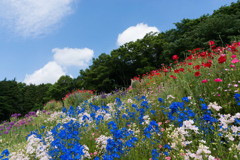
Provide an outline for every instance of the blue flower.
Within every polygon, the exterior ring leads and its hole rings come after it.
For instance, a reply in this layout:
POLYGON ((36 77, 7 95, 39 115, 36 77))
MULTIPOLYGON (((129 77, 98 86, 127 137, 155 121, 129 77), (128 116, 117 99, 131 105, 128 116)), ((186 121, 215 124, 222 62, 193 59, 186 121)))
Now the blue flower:
POLYGON ((5 149, 1 154, 0 159, 4 157, 4 155, 8 157, 9 156, 9 152, 8 149, 5 149))
POLYGON ((202 106, 202 110, 206 110, 208 108, 206 104, 204 103, 202 103, 201 106, 202 106))
POLYGON ((159 154, 156 149, 153 149, 152 152, 152 158, 153 160, 157 160, 157 157, 159 157, 159 154))
POLYGON ((164 100, 162 98, 158 98, 158 101, 164 103, 164 100))
POLYGON ((238 93, 236 93, 235 96, 236 102, 240 100, 240 94, 238 93))
POLYGON ((156 111, 155 110, 151 110, 151 114, 155 114, 156 111))
POLYGON ((99 157, 95 157, 94 160, 100 160, 100 158, 99 157))
POLYGON ((182 100, 186 102, 190 102, 189 101, 188 97, 183 97, 182 100))
POLYGON ((164 147, 165 148, 169 148, 167 149, 171 150, 171 148, 167 143, 164 147))
POLYGON ((146 98, 147 97, 143 96, 142 95, 141 100, 146 99, 146 98))

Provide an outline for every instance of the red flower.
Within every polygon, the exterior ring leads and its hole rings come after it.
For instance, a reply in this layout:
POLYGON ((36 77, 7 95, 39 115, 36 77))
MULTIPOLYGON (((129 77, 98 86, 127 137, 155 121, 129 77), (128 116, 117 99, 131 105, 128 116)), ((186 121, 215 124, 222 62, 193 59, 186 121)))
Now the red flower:
POLYGON ((176 60, 180 58, 176 55, 174 55, 173 58, 173 60, 176 60))
POLYGON ((180 68, 179 71, 183 72, 184 70, 184 68, 180 68))
POLYGON ((203 65, 205 68, 207 67, 210 68, 212 63, 208 62, 204 64, 203 62, 203 65))
POLYGON ((168 71, 165 67, 163 70, 166 74, 168 71))
POLYGON ((213 42, 215 41, 211 41, 207 44, 212 45, 216 44, 213 42))
POLYGON ((190 62, 189 61, 188 65, 192 65, 194 63, 190 62))
POLYGON ((189 55, 187 59, 190 60, 194 57, 191 55, 190 56, 189 55))
POLYGON ((216 45, 215 45, 211 46, 212 51, 214 49, 216 49, 216 45))
POLYGON ((220 64, 226 62, 226 55, 225 54, 221 54, 221 55, 218 60, 219 65, 220 64))
POLYGON ((206 56, 206 52, 201 52, 200 55, 201 57, 205 57, 206 56))
POLYGON ((195 76, 197 77, 200 76, 200 72, 195 72, 195 76))
POLYGON ((195 70, 199 70, 200 69, 200 65, 196 65, 195 68, 195 70))
POLYGON ((179 73, 179 70, 177 69, 173 71, 175 72, 173 73, 179 73))

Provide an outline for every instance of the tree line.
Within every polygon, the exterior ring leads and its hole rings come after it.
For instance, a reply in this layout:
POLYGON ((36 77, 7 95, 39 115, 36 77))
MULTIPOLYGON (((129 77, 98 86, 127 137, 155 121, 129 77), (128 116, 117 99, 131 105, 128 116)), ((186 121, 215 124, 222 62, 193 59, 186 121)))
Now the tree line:
POLYGON ((225 46, 233 41, 240 41, 240 3, 239 1, 228 6, 224 6, 214 11, 212 15, 204 15, 196 19, 184 19, 180 22, 175 23, 175 28, 159 33, 147 33, 144 38, 136 41, 127 43, 114 50, 109 54, 104 53, 100 54, 97 58, 93 58, 92 63, 86 70, 80 70, 78 78, 72 78, 68 76, 62 76, 55 84, 27 85, 23 83, 19 83, 14 80, 6 80, 0 81, 0 121, 8 118, 11 114, 16 112, 24 114, 32 110, 42 109, 43 105, 51 99, 60 100, 69 92, 75 89, 79 89, 96 90, 96 92, 111 92, 113 89, 127 87, 131 84, 131 78, 162 67, 163 63, 168 65, 173 62, 172 57, 174 55, 178 55, 179 60, 183 59, 187 56, 185 53, 200 46, 203 48, 208 49, 208 41, 214 41, 216 46, 225 46))

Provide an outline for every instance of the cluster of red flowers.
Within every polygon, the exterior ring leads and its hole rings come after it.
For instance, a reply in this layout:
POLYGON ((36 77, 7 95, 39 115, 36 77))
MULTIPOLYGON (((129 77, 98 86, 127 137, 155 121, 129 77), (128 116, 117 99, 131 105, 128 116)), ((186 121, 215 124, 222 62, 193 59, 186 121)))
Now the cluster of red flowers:
MULTIPOLYGON (((185 66, 187 65, 192 66, 193 64, 193 69, 195 69, 197 71, 193 73, 195 77, 199 77, 201 75, 200 71, 201 67, 206 68, 210 68, 212 65, 212 59, 216 58, 215 57, 215 56, 220 55, 220 57, 218 59, 218 63, 221 64, 227 61, 227 57, 224 53, 224 50, 230 50, 234 55, 237 50, 237 46, 238 48, 240 46, 240 42, 234 43, 231 45, 227 45, 227 47, 226 48, 216 47, 214 41, 210 41, 209 43, 211 50, 211 52, 207 51, 199 51, 202 49, 198 48, 197 48, 191 51, 190 49, 189 52, 193 53, 187 57, 183 62, 179 62, 175 67, 177 68, 174 71, 174 73, 177 73, 184 72, 184 68, 181 66, 185 66), (194 67, 194 60, 201 58, 203 60, 201 65, 195 65, 194 67), (182 67, 180 68, 178 70, 178 67, 182 67), (206 59, 207 61, 204 60, 206 59), (188 61, 191 60, 190 62, 188 61)), ((158 70, 145 74, 144 73, 142 77, 143 79, 147 77, 149 78, 147 79, 151 79, 155 76, 157 76, 161 77, 161 71, 166 77, 167 73, 171 72, 171 66, 166 66, 163 64, 162 63, 162 68, 158 70)), ((172 59, 177 63, 178 59, 179 59, 178 55, 173 55, 172 59)), ((131 80, 135 80, 139 81, 140 79, 140 75, 137 76, 139 77, 135 77, 131 80)), ((230 62, 234 63, 238 63, 239 61, 238 59, 234 59, 230 62)), ((170 75, 171 78, 176 79, 177 79, 177 77, 173 75, 170 75)), ((202 83, 206 83, 207 81, 208 80, 203 80, 202 83)), ((189 72, 192 72, 191 69, 188 69, 189 72)), ((235 58, 237 56, 232 56, 232 58, 235 58)), ((231 65, 231 67, 236 67, 233 65, 231 65)), ((147 83, 147 85, 149 84, 151 83, 147 83)))

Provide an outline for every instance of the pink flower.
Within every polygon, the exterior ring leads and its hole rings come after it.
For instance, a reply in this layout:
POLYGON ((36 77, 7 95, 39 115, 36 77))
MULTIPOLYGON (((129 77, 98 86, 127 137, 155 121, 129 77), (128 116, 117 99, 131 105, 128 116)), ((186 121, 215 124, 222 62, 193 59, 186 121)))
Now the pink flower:
POLYGON ((232 55, 231 58, 236 58, 236 55, 232 55))
POLYGON ((163 128, 161 128, 162 133, 165 129, 163 128))
POLYGON ((161 122, 159 122, 158 125, 159 126, 163 123, 161 122))
POLYGON ((214 82, 222 82, 222 79, 218 78, 214 80, 216 81, 214 82))
POLYGON ((240 61, 238 59, 234 59, 230 62, 233 63, 238 63, 240 61))
POLYGON ((171 160, 171 157, 165 157, 166 160, 171 160))
POLYGON ((95 151, 94 153, 95 157, 97 155, 97 151, 95 151))
POLYGON ((166 120, 165 123, 169 123, 170 121, 171 120, 166 120))
POLYGON ((205 79, 201 81, 203 82, 201 83, 207 83, 207 79, 205 79))
POLYGON ((149 158, 149 160, 152 160, 152 158, 149 158))
POLYGON ((162 145, 159 145, 159 148, 162 148, 162 145))

